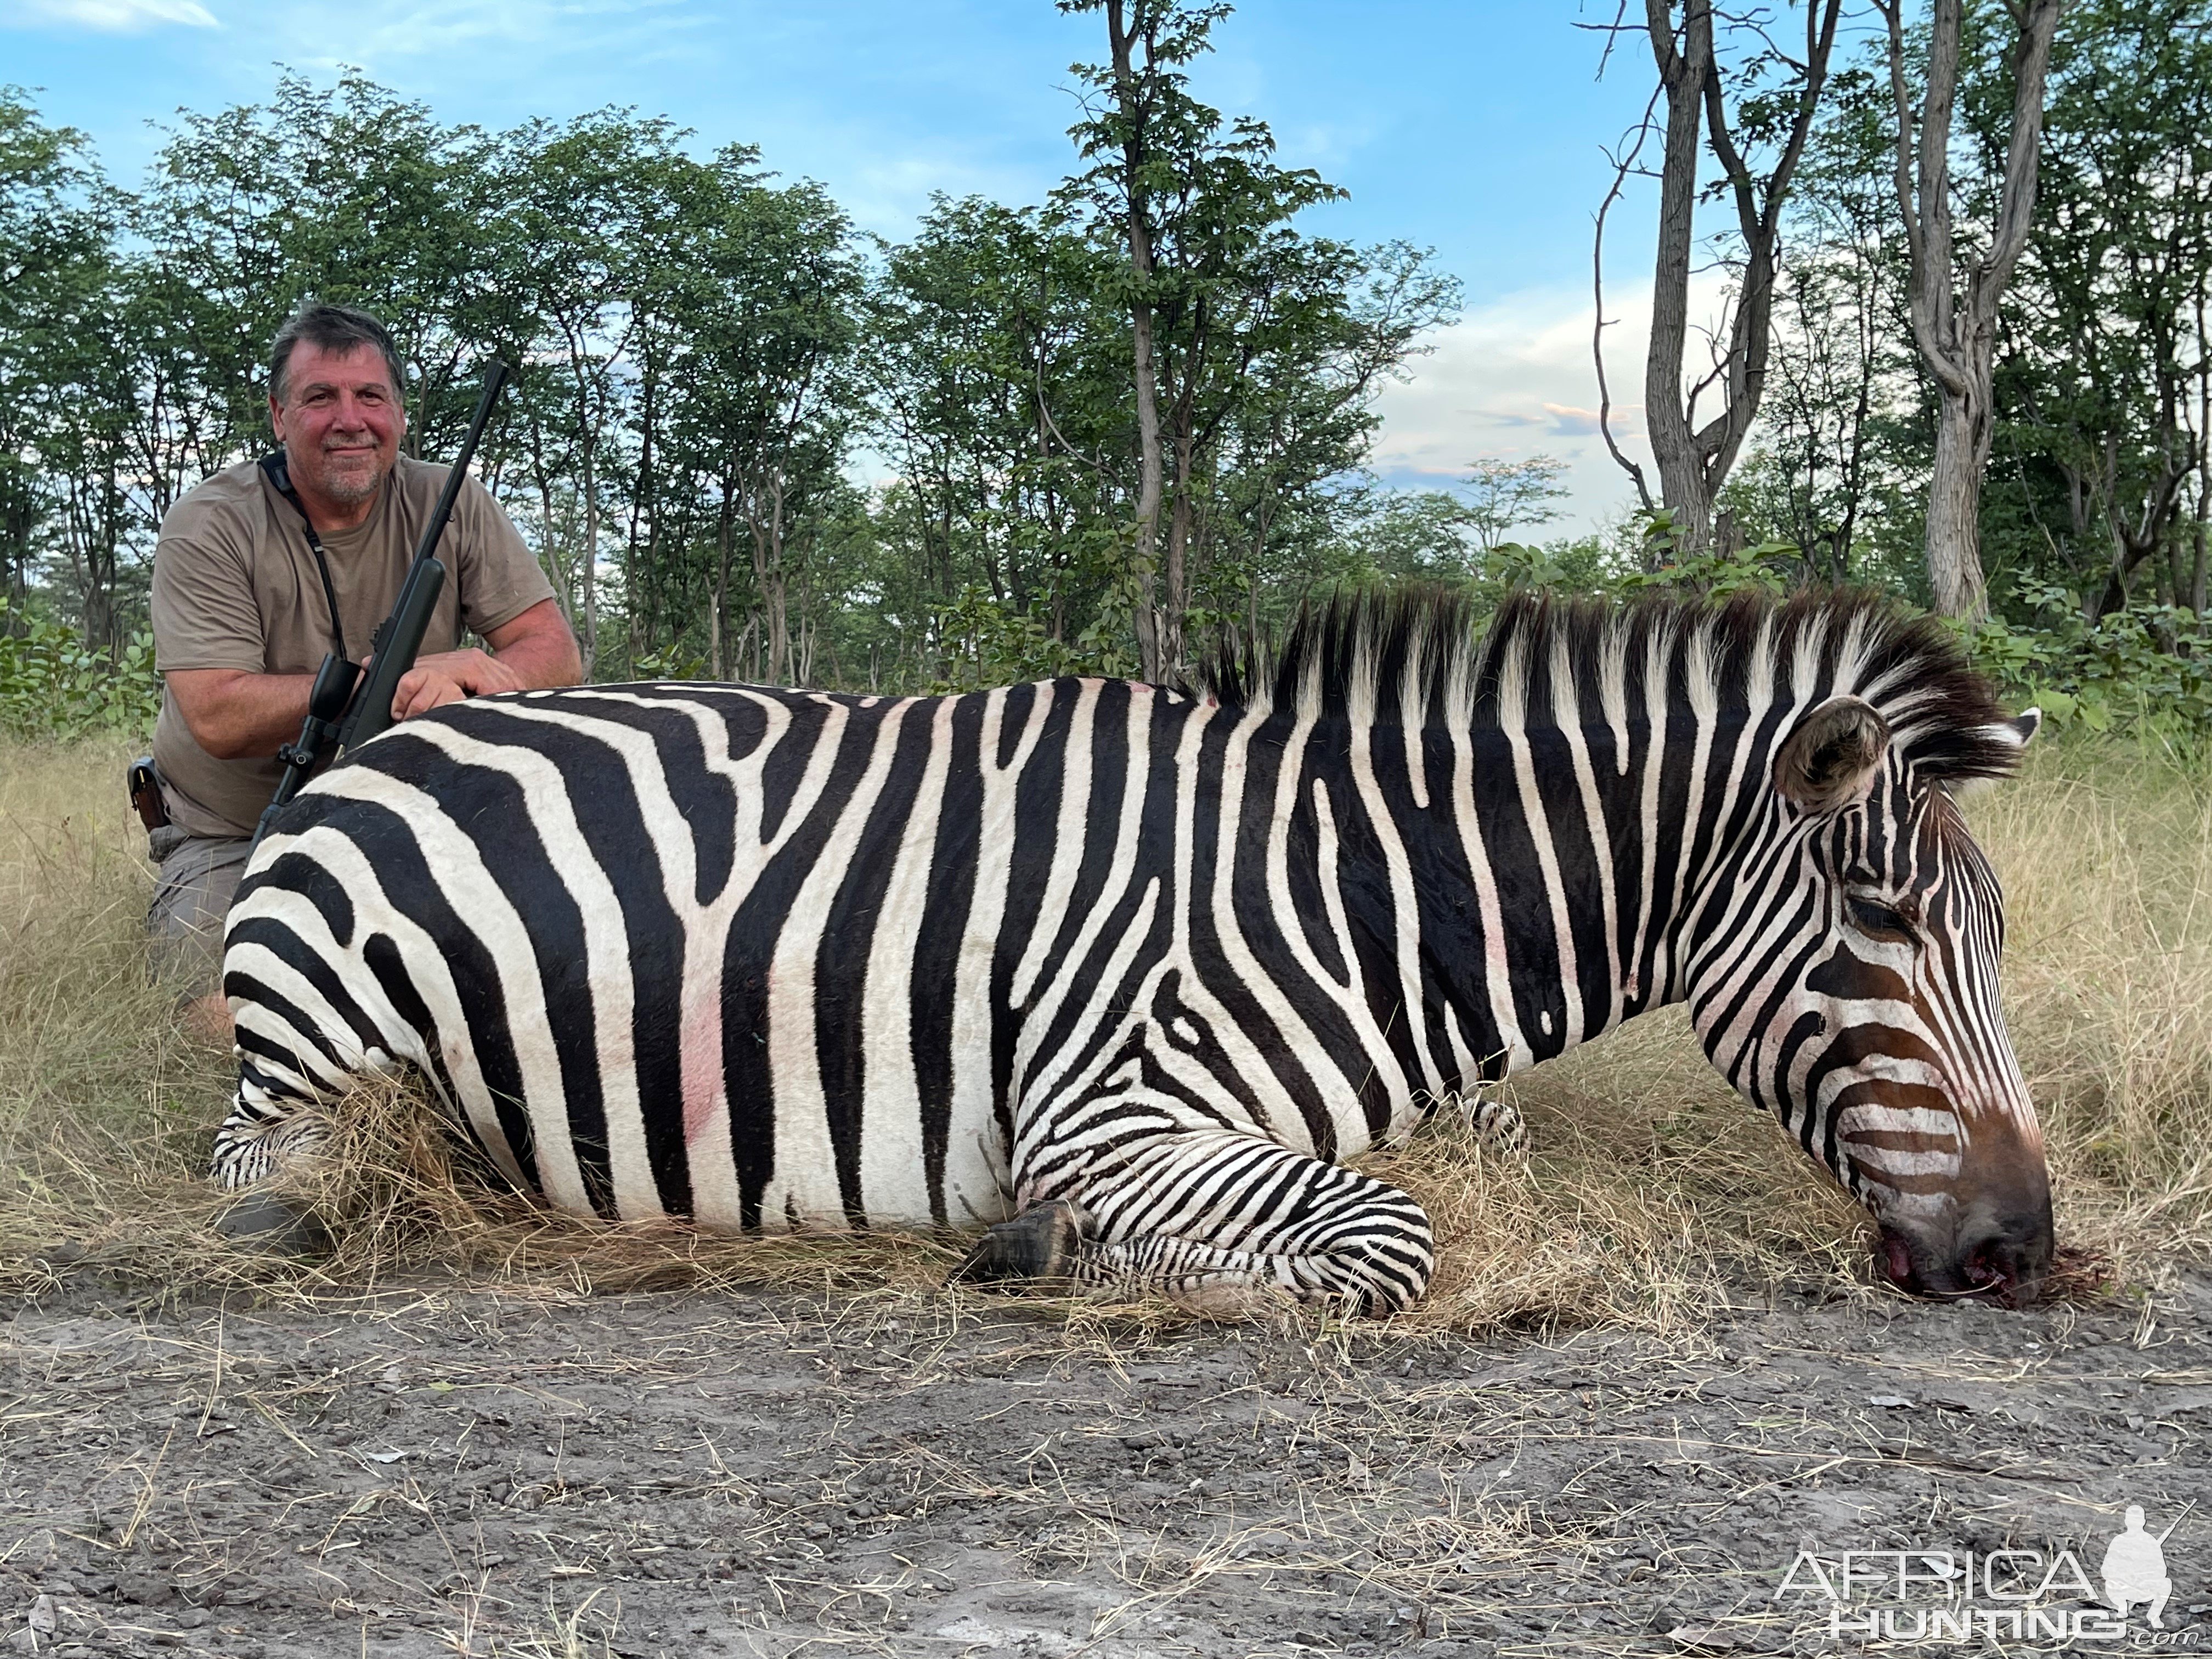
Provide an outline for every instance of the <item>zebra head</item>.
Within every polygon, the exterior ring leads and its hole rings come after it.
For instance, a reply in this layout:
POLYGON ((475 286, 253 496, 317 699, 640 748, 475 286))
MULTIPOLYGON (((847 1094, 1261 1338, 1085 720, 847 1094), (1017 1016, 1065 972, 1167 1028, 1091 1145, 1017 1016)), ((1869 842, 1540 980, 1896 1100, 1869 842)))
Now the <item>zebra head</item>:
POLYGON ((1960 782, 2002 775, 2039 726, 2038 713, 1932 731, 1915 699, 1840 695, 1820 701, 1784 725, 1733 887, 1710 901, 1686 975, 1695 1024, 1712 1062, 1753 1101, 1775 1111, 1786 1128, 1870 1212, 1879 1228, 1878 1265, 1893 1283, 1918 1295, 2033 1300, 2051 1263, 2054 1236, 2042 1133, 1999 1009, 1998 967, 2004 920, 1999 884, 1952 797, 1960 782))

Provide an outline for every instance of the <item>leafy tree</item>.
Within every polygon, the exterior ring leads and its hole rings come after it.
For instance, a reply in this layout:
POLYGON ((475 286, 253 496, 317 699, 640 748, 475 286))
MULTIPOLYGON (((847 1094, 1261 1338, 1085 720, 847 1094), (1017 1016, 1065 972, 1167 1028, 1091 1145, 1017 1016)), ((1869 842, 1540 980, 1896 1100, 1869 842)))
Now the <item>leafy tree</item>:
POLYGON ((94 642, 114 644, 113 574, 125 531, 120 493, 125 473, 116 429, 129 392, 107 366, 119 295, 111 194, 87 158, 82 133, 45 125, 22 94, 0 88, 0 633, 23 633, 30 617, 29 590, 33 567, 58 549, 92 616, 94 642))
POLYGON ((1187 70, 1231 8, 1172 0, 1060 0, 1062 11, 1105 14, 1109 59, 1072 70, 1089 91, 1085 118, 1071 131, 1090 170, 1068 181, 1060 200, 1089 211, 1097 233, 1127 254, 1120 293, 1129 318, 1138 460, 1130 568, 1136 631, 1146 678, 1161 679, 1185 669, 1184 629, 1192 602, 1191 556, 1200 481, 1213 465, 1210 453, 1245 398, 1239 368, 1265 355, 1285 309, 1275 305, 1290 272, 1307 253, 1288 222, 1304 209, 1343 194, 1310 169, 1285 169, 1273 162, 1273 141, 1264 123, 1243 117, 1230 122, 1188 94, 1187 70), (1161 584, 1155 581, 1163 501, 1170 512, 1161 584))
POLYGON ((1462 486, 1467 497, 1466 522, 1485 556, 1497 548, 1510 529, 1552 523, 1560 515, 1553 504, 1569 495, 1558 481, 1565 471, 1565 463, 1541 454, 1522 459, 1491 456, 1475 460, 1462 486))
MULTIPOLYGON (((2212 279, 2212 154, 2203 137, 2212 117, 2212 55, 2197 6, 2166 0, 2087 0, 2072 12, 2052 69, 2037 219, 2017 278, 2014 318, 2002 333, 1996 388, 1999 429, 2018 466, 2017 483, 1991 506, 2022 509, 2027 521, 1997 543, 1999 556, 2057 580, 2080 594, 2087 621, 2124 608, 2142 580, 2157 599, 2203 610, 2207 384, 2212 370, 2203 324, 2212 279)), ((2002 130, 1997 87, 1969 82, 1969 119, 1985 146, 2002 130)))

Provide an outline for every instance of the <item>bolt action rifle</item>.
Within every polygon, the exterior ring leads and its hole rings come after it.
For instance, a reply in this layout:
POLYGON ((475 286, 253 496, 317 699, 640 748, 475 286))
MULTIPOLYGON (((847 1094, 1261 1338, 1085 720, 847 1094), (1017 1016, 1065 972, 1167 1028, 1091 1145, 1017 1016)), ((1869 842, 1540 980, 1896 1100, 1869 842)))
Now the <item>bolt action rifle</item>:
POLYGON ((447 568, 435 556, 470 464, 499 396, 512 371, 496 358, 487 367, 481 397, 392 608, 374 635, 367 675, 340 652, 327 653, 312 685, 308 709, 299 738, 277 751, 286 770, 259 821, 249 852, 249 860, 278 816, 321 763, 327 749, 340 754, 385 731, 392 723, 392 708, 399 680, 412 669, 446 580, 447 568))

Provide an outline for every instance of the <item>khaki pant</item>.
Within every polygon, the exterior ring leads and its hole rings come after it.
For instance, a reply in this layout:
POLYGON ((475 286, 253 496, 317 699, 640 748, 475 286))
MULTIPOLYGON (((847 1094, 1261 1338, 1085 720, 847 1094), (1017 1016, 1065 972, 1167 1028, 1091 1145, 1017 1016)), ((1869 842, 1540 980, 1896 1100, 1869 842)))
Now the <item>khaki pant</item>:
POLYGON ((192 836, 173 824, 150 830, 148 851, 160 869, 147 919, 154 968, 161 977, 195 981, 199 990, 219 989, 224 926, 228 912, 247 860, 251 842, 246 838, 209 838, 192 836))

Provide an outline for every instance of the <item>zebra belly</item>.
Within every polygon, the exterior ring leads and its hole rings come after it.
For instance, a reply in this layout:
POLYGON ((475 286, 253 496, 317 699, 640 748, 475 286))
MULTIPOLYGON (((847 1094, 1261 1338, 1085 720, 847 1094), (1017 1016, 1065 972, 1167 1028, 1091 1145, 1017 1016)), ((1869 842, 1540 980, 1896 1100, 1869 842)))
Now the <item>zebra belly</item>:
MULTIPOLYGON (((569 1212, 641 1221, 688 1215, 714 1231, 927 1225, 941 1218, 926 1171, 915 1089, 909 1077, 863 1094, 859 1121, 843 1129, 867 1139, 878 1165, 858 1206, 841 1184, 830 1100, 807 1070, 807 1045, 785 1044, 773 1055, 770 1088, 726 1071, 720 1051, 724 1011, 673 1006, 633 1012, 625 1042, 593 1044, 629 1049, 627 1066, 586 1071, 575 1063, 580 1045, 562 1034, 605 1023, 605 1008, 628 1001, 635 981, 622 975, 560 978, 528 972, 513 951, 497 951, 506 919, 456 907, 437 918, 393 901, 337 821, 307 833, 234 912, 229 969, 234 999, 251 982, 236 1011, 248 1040, 282 1048, 324 1097, 390 1073, 392 1055, 419 1068, 459 1125, 505 1175, 569 1212), (355 927, 342 939, 301 890, 314 871, 343 875, 355 927), (640 1087, 641 1073, 675 1071, 684 1085, 672 1090, 640 1087)), ((990 1115, 951 1126, 941 1153, 942 1219, 957 1225, 987 1225, 1012 1213, 1004 1137, 990 1115)))

